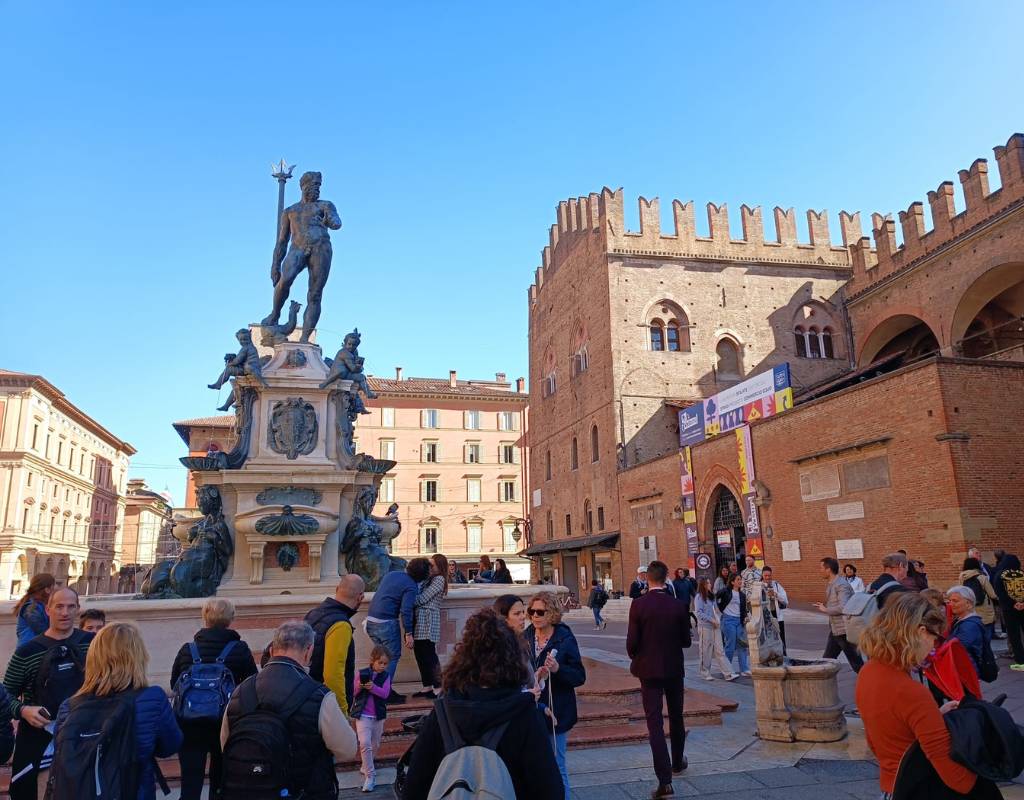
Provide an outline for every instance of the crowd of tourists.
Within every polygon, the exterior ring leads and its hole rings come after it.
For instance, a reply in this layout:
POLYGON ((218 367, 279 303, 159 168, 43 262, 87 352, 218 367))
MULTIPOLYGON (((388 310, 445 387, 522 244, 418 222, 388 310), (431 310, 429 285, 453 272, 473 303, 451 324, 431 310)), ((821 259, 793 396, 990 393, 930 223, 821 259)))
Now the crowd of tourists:
MULTIPOLYGON (((229 599, 212 597, 202 605, 202 626, 174 657, 168 691, 148 684, 149 654, 135 625, 107 621, 101 609, 81 610, 77 592, 39 574, 16 606, 18 644, 0 687, 0 712, 18 721, 16 735, 9 719, 0 724, 0 764, 11 758, 11 800, 62 800, 86 796, 155 798, 157 785, 167 790, 157 759, 179 758, 181 799, 216 798, 302 797, 313 800, 337 797, 336 763, 359 759, 365 793, 373 791, 388 707, 407 702, 393 687, 403 649, 414 656, 422 688, 413 696, 432 702, 433 709, 419 721, 417 738, 400 761, 395 791, 402 799, 442 796, 446 789, 486 785, 497 796, 568 799, 567 738, 578 720, 576 691, 588 678, 579 647, 556 595, 543 589, 529 598, 507 593, 466 619, 462 638, 443 671, 436 649, 441 637, 441 605, 452 583, 467 581, 459 566, 437 553, 384 576, 361 622, 371 644, 367 652, 356 653, 354 619, 364 603, 364 582, 356 575, 342 576, 335 593, 299 619, 282 623, 258 659, 232 626, 235 611, 229 599)), ((888 796, 905 782, 909 757, 914 781, 936 797, 947 791, 993 798, 984 768, 951 753, 985 733, 986 748, 1001 719, 982 700, 981 685, 999 674, 990 643, 1002 625, 1014 671, 1024 670, 1020 560, 1000 550, 991 566, 973 549, 964 561, 958 584, 942 592, 928 587, 924 565, 899 551, 883 558, 881 574, 866 587, 855 566, 821 559, 826 601, 816 605, 830 619, 824 657, 844 655, 859 676, 855 694, 870 746, 879 760, 882 790, 888 796)), ((777 622, 784 648, 787 592, 767 567, 748 559, 724 568, 714 583, 653 560, 633 581, 626 644, 632 674, 638 678, 657 782, 653 798, 673 796, 672 777, 686 771, 683 652, 696 631, 700 677, 710 680, 716 667, 728 681, 751 673, 745 646, 752 591, 761 586, 761 602, 777 622)), ((599 630, 608 593, 594 580, 588 602, 599 630)), ((504 582, 503 564, 481 563, 475 582, 504 582)), ((1019 741, 1019 732, 1007 731, 1006 742, 1019 741)))
MULTIPOLYGON (((102 610, 80 608, 78 593, 38 574, 15 609, 19 644, 8 665, 0 695, 0 764, 12 757, 11 800, 61 799, 85 796, 155 798, 157 786, 167 787, 157 761, 178 755, 182 800, 199 800, 208 782, 210 798, 300 797, 317 800, 337 797, 336 763, 360 758, 364 792, 375 790, 377 761, 389 705, 407 702, 392 686, 403 649, 412 650, 423 688, 413 696, 434 701, 435 708, 406 758, 403 798, 427 797, 436 780, 464 781, 467 765, 447 764, 453 736, 471 744, 484 738, 499 757, 513 797, 569 798, 565 742, 577 719, 575 690, 587 677, 574 635, 562 621, 557 596, 543 591, 527 601, 507 594, 468 619, 462 641, 443 673, 436 649, 441 635, 441 604, 452 582, 467 582, 459 566, 438 555, 410 560, 405 569, 385 575, 361 622, 372 646, 369 652, 356 654, 354 620, 364 601, 364 581, 354 574, 341 577, 334 594, 298 620, 283 622, 258 659, 232 625, 235 607, 228 599, 211 597, 202 605, 202 628, 179 649, 171 666, 169 690, 148 684, 149 656, 138 629, 130 623, 107 623, 102 610), (15 735, 9 717, 19 721, 15 735)), ((473 582, 512 583, 506 564, 484 558, 473 582)))

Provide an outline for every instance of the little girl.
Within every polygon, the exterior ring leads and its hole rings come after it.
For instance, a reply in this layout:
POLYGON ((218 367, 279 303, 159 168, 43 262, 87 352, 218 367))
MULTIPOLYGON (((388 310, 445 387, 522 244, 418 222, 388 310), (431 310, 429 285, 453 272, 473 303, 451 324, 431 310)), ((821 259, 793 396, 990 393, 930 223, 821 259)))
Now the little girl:
POLYGON ((372 792, 375 788, 375 777, 374 754, 380 746, 385 720, 387 714, 386 701, 391 691, 391 680, 387 670, 390 658, 386 649, 379 645, 373 648, 370 658, 370 666, 360 670, 354 678, 353 699, 350 710, 350 716, 356 720, 356 729, 359 742, 361 758, 361 772, 364 777, 363 792, 372 792))

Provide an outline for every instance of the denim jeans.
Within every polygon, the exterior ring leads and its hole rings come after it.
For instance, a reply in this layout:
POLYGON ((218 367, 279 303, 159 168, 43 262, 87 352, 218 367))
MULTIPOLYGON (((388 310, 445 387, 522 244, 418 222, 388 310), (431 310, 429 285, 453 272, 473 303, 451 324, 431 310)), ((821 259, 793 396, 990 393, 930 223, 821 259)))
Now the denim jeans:
POLYGON ((594 618, 596 627, 601 627, 603 620, 601 614, 601 609, 598 607, 592 607, 592 611, 594 618))
POLYGON ((734 653, 738 653, 739 666, 741 672, 749 671, 748 650, 744 647, 740 647, 738 643, 740 637, 745 635, 740 618, 725 613, 722 617, 722 630, 724 641, 726 659, 732 664, 734 653))
POLYGON ((400 621, 396 619, 383 622, 373 622, 366 619, 364 626, 365 631, 372 642, 383 647, 388 651, 390 658, 387 669, 388 673, 393 682, 394 677, 402 651, 402 639, 400 621))
POLYGON ((566 763, 567 743, 568 732, 555 734, 554 751, 559 771, 561 775, 564 788, 564 796, 565 800, 570 800, 570 789, 566 763))

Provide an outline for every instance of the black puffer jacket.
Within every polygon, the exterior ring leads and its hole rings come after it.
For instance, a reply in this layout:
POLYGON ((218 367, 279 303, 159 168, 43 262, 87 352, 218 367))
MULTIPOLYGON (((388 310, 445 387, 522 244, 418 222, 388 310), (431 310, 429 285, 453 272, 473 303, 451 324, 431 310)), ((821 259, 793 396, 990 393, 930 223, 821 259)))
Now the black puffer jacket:
MULTIPOLYGON (((230 641, 236 642, 225 662, 234 677, 236 685, 257 672, 256 665, 250 649, 235 630, 228 628, 215 627, 202 629, 195 634, 194 639, 201 658, 204 663, 213 663, 230 641)), ((192 665, 193 661, 189 646, 185 644, 180 649, 173 664, 170 683, 173 690, 179 676, 192 665)))
MULTIPOLYGON (((554 756, 550 728, 546 729, 537 711, 533 696, 516 687, 493 689, 474 688, 465 693, 452 690, 447 693, 448 707, 463 739, 470 744, 480 739, 487 731, 507 720, 511 721, 496 749, 508 770, 516 791, 516 797, 534 800, 563 800, 565 792, 554 756)), ((424 722, 413 747, 402 800, 426 800, 436 772, 445 755, 443 742, 435 711, 431 713, 424 722)))

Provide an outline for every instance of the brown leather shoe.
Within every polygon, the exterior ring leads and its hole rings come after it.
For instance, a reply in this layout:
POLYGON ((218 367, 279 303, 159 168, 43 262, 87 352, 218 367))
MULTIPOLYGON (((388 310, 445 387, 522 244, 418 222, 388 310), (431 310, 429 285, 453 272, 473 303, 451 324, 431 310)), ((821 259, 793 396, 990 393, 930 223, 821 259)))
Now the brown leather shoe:
POLYGON ((674 795, 674 790, 673 786, 670 782, 669 784, 660 785, 651 795, 652 800, 657 800, 661 798, 669 797, 674 795))

